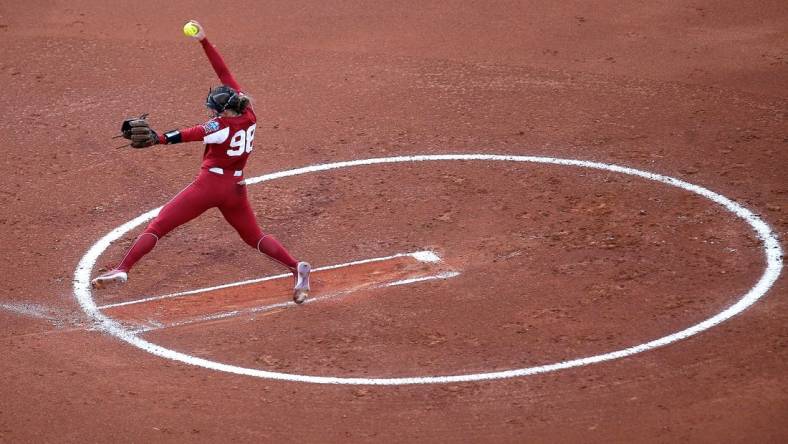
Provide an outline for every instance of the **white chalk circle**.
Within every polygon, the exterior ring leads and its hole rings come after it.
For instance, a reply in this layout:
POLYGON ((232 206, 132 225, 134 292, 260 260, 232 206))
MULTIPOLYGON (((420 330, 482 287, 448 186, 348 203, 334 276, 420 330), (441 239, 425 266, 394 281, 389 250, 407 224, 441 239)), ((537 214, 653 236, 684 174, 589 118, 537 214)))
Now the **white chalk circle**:
POLYGON ((261 378, 322 384, 393 385, 453 383, 520 377, 576 367, 622 358, 667 345, 692 336, 715 326, 742 312, 763 297, 780 275, 782 268, 782 250, 777 236, 769 225, 752 212, 726 197, 702 187, 675 178, 612 164, 559 158, 484 154, 446 154, 405 156, 367 159, 316 165, 269 174, 246 180, 247 185, 304 174, 358 166, 431 161, 488 161, 527 162, 588 168, 635 176, 681 188, 706 198, 718 204, 748 223, 762 242, 766 265, 762 275, 755 285, 734 304, 717 314, 699 323, 680 331, 636 346, 601 354, 540 366, 484 373, 388 378, 368 378, 298 375, 236 366, 196 357, 149 342, 131 333, 116 321, 104 315, 97 307, 92 297, 89 283, 92 270, 98 258, 114 240, 156 216, 160 208, 152 210, 116 228, 96 242, 85 254, 79 263, 74 276, 74 294, 83 311, 94 320, 97 328, 130 344, 154 355, 188 364, 224 372, 261 378))

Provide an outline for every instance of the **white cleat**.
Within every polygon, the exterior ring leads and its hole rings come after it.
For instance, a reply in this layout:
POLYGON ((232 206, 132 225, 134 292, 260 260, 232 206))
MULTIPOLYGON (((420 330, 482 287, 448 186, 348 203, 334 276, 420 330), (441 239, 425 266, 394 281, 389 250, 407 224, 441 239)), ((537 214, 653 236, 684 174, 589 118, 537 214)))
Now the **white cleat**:
POLYGON ((100 275, 92 280, 91 283, 92 287, 96 289, 101 289, 106 287, 110 285, 127 283, 128 277, 126 272, 119 270, 112 270, 100 275))
POLYGON ((309 277, 311 270, 310 264, 306 262, 299 262, 297 266, 296 284, 295 284, 293 296, 293 301, 297 304, 302 304, 307 299, 310 290, 309 277))

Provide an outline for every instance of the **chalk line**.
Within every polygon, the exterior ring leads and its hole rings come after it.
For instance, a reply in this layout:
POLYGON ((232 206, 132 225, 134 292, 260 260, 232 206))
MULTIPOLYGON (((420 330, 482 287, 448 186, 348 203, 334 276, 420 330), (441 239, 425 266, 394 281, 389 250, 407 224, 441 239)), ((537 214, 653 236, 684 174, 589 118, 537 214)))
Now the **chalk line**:
POLYGON ((447 271, 435 275, 405 279, 392 282, 384 285, 387 287, 404 285, 432 280, 442 280, 452 278, 457 276, 461 273, 454 271, 447 271))
POLYGON ((97 328, 149 353, 171 360, 233 374, 280 380, 324 384, 393 385, 451 383, 490 380, 526 376, 582 366, 618 359, 664 346, 690 337, 715 326, 744 311, 765 295, 779 277, 783 266, 783 252, 777 235, 765 221, 748 209, 726 197, 703 187, 672 177, 613 164, 560 158, 510 155, 482 154, 445 154, 441 155, 422 155, 375 158, 315 165, 263 175, 246 181, 248 185, 286 177, 350 167, 411 162, 446 161, 482 161, 525 162, 586 168, 608 171, 639 177, 677 187, 704 197, 723 207, 747 223, 753 230, 762 243, 766 267, 757 282, 736 302, 716 315, 680 331, 631 347, 592 356, 532 367, 482 373, 392 378, 373 378, 322 376, 291 374, 236 366, 205 359, 163 347, 140 338, 100 311, 93 300, 89 285, 91 272, 99 256, 109 247, 110 243, 155 216, 160 208, 149 211, 114 229, 94 243, 80 260, 74 275, 74 294, 82 310, 94 320, 97 328))
MULTIPOLYGON (((288 301, 261 306, 224 312, 219 312, 182 321, 165 324, 158 324, 131 330, 135 334, 172 328, 223 319, 266 312, 278 309, 290 309, 300 306, 292 301, 288 301)), ((340 291, 315 297, 309 298, 300 305, 305 305, 328 300, 334 300, 351 294, 362 289, 369 290, 421 282, 432 280, 442 280, 452 278, 458 276, 460 272, 443 272, 433 275, 414 278, 373 285, 368 287, 359 287, 340 291)))
MULTIPOLYGON (((241 281, 215 286, 207 287, 193 290, 143 298, 129 301, 102 305, 97 307, 99 310, 143 303, 165 299, 193 295, 223 289, 252 284, 266 281, 292 277, 291 273, 282 274, 241 281)), ((440 261, 439 255, 432 251, 418 251, 410 253, 403 253, 382 257, 354 261, 327 266, 320 267, 312 269, 312 272, 317 272, 342 268, 352 266, 385 261, 402 257, 411 257, 420 262, 426 262, 431 263, 440 261)))
MULTIPOLYGON (((291 300, 287 302, 279 302, 272 304, 238 310, 233 310, 224 312, 220 312, 168 324, 158 324, 131 330, 135 334, 144 333, 195 324, 240 316, 266 312, 278 309, 290 309, 300 306, 291 300)), ((442 279, 449 279, 461 275, 458 271, 439 273, 434 275, 402 280, 364 287, 360 287, 344 290, 307 299, 300 305, 312 304, 333 299, 338 299, 362 289, 367 289, 371 290, 388 287, 442 279)))

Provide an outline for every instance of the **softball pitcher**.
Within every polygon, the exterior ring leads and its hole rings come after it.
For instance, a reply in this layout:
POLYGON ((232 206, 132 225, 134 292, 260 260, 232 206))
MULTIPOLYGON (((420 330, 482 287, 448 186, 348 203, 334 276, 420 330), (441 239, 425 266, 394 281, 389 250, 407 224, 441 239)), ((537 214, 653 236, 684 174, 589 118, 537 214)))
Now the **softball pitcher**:
POLYGON ((243 183, 243 169, 252 150, 256 124, 256 117, 249 98, 244 93, 217 50, 206 38, 204 29, 199 23, 192 21, 193 38, 199 41, 222 85, 210 90, 205 105, 213 117, 203 124, 184 129, 169 131, 160 135, 150 128, 145 116, 124 121, 121 134, 130 141, 133 148, 144 148, 159 144, 174 144, 186 142, 203 141, 205 147, 201 169, 195 180, 170 200, 136 240, 116 267, 92 280, 93 288, 102 288, 112 284, 126 283, 129 272, 136 262, 153 249, 160 239, 175 228, 195 218, 207 210, 216 207, 246 243, 286 267, 294 274, 295 282, 293 300, 300 304, 308 297, 309 288, 310 263, 297 261, 273 236, 263 233, 248 200, 246 187, 243 183))

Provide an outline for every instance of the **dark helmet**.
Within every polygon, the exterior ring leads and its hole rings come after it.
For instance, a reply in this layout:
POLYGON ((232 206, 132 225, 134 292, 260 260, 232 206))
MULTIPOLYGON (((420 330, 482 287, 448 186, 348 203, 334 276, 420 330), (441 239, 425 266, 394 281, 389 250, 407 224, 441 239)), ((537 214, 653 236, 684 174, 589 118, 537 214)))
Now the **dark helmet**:
POLYGON ((212 110, 218 115, 227 109, 236 109, 240 103, 240 96, 233 88, 226 85, 221 85, 210 90, 206 99, 206 106, 212 110))

